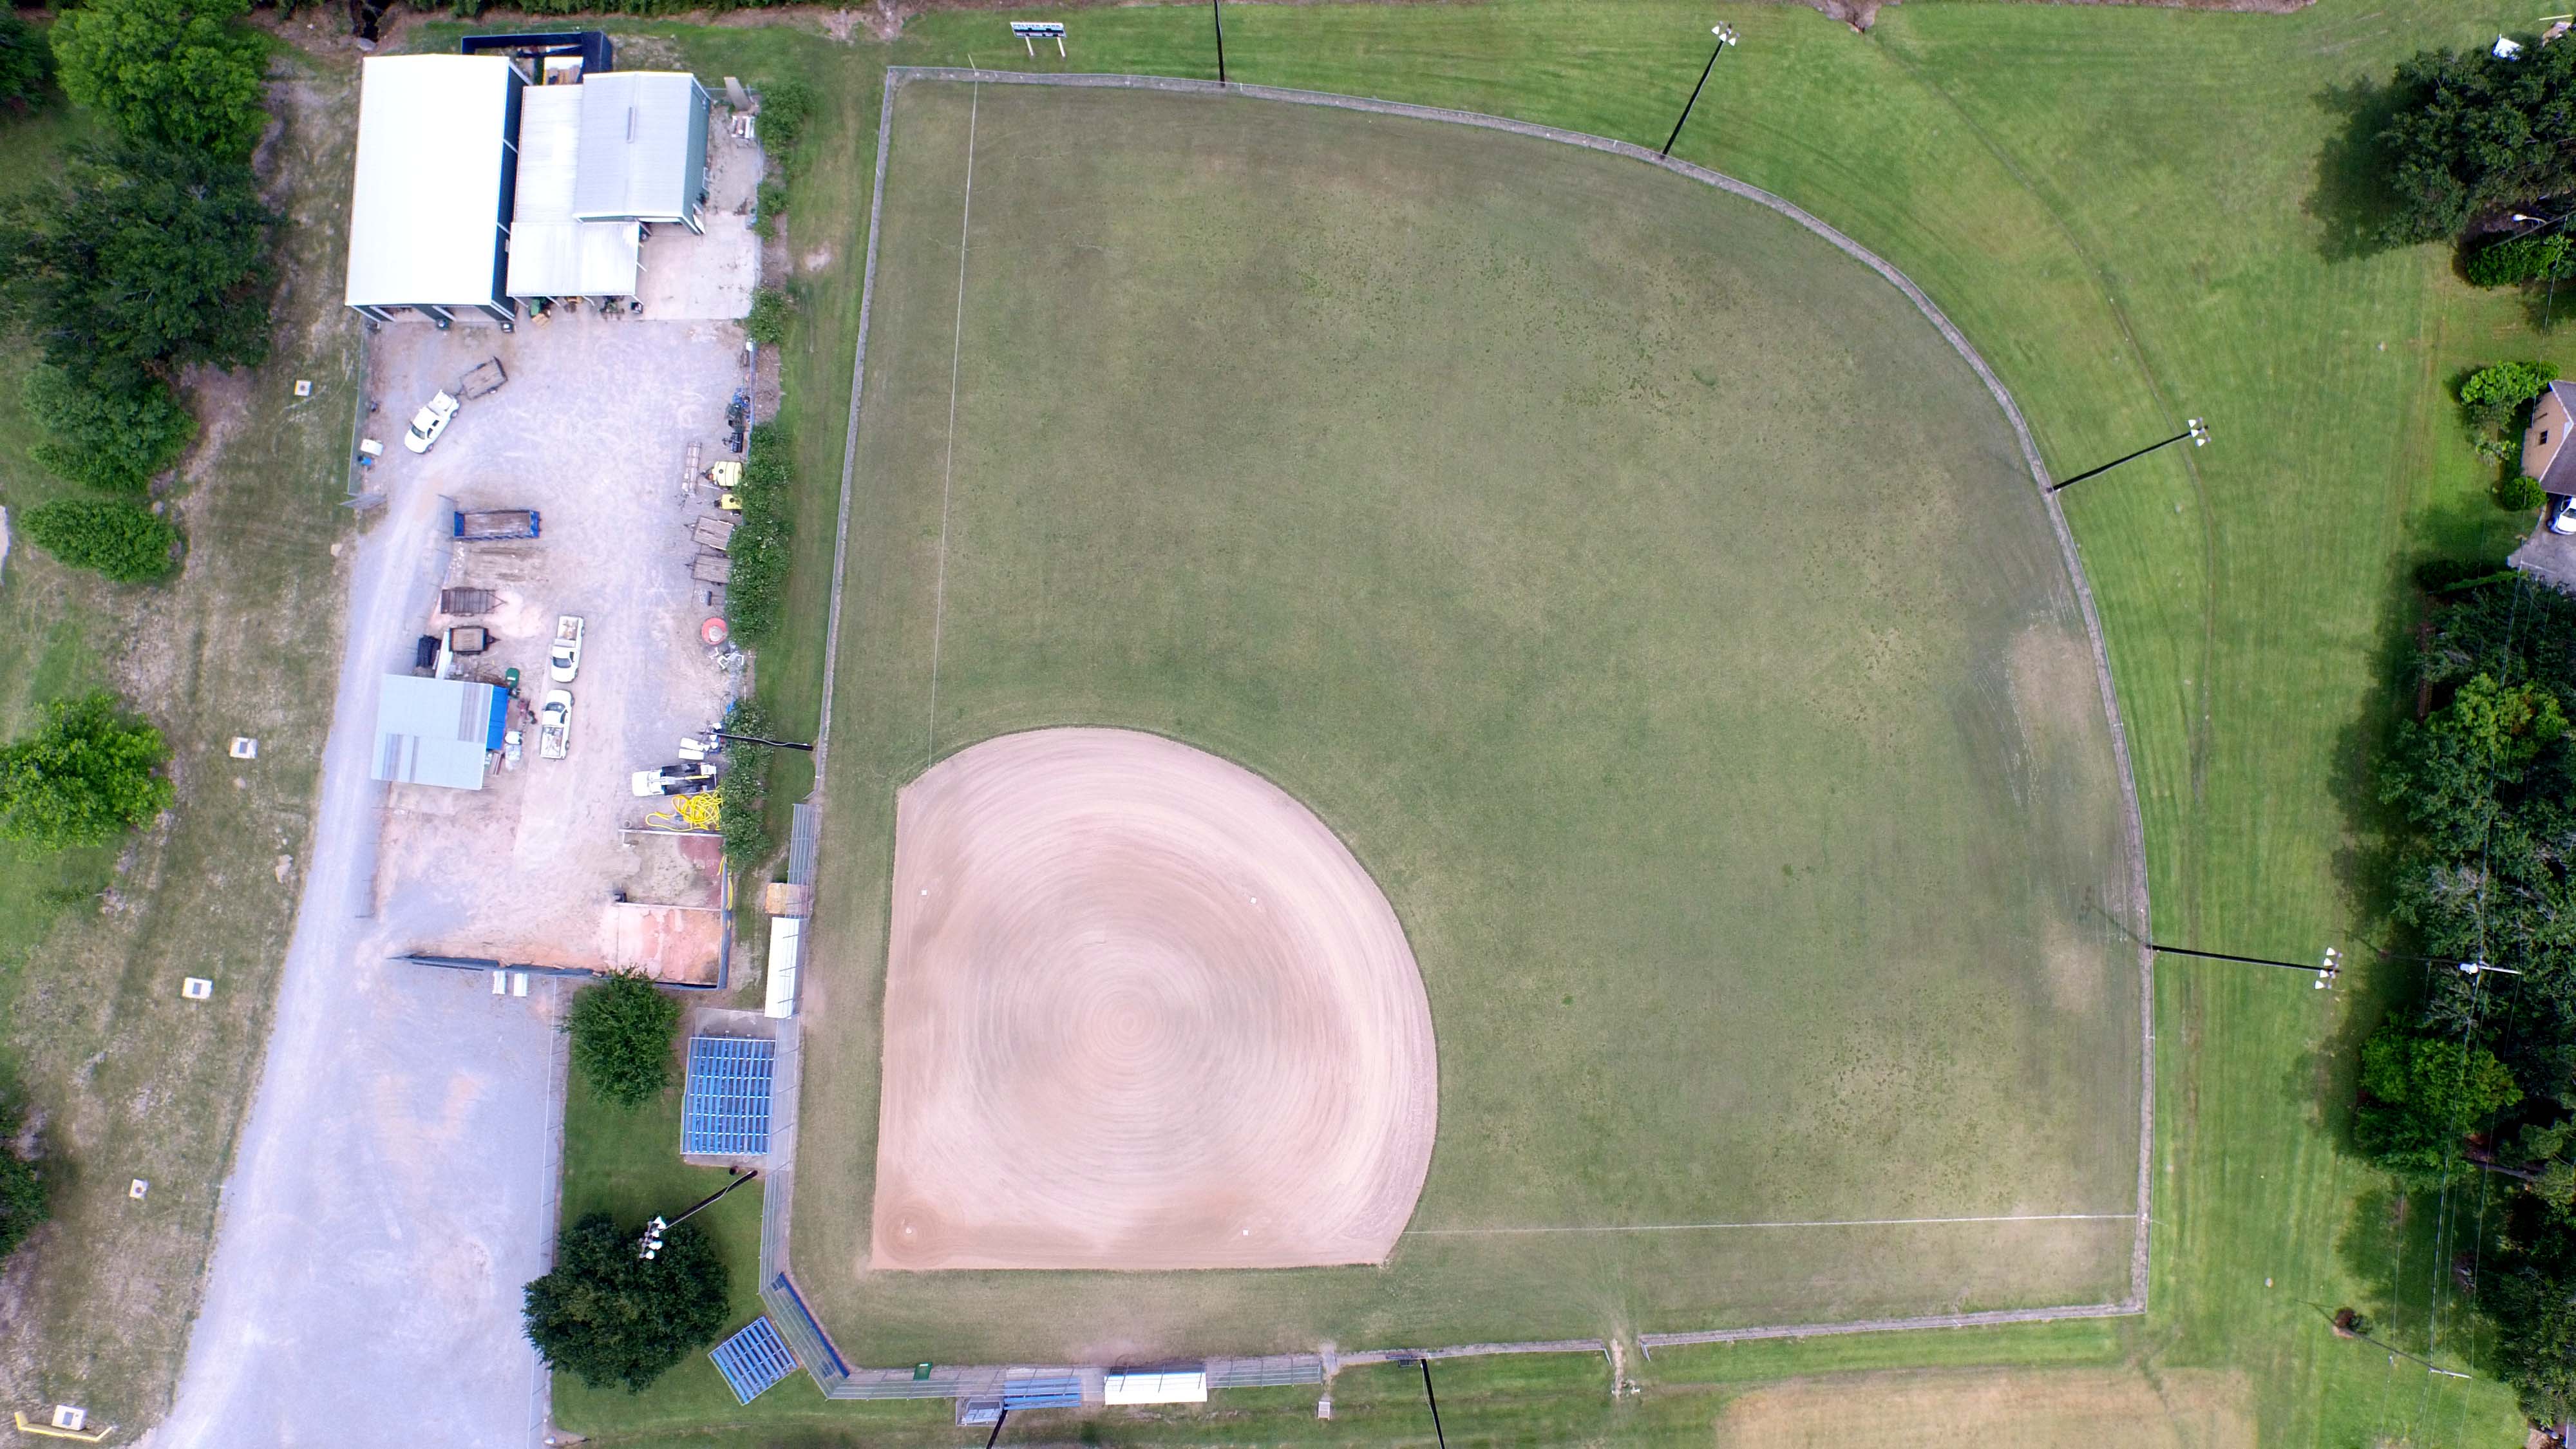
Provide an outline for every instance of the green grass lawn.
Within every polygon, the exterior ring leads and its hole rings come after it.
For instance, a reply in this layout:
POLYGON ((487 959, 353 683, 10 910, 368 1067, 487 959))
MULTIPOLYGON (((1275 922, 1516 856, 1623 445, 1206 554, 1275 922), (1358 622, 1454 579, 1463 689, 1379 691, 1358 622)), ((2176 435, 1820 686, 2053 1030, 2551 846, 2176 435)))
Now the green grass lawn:
MULTIPOLYGON (((83 1402, 100 1418, 140 1425, 167 1405, 194 1314, 220 1193, 262 1045, 301 874, 340 646, 336 546, 351 520, 340 504, 357 393, 355 331, 337 302, 353 78, 290 66, 285 130, 274 146, 273 204, 293 221, 279 233, 278 335, 268 364, 191 389, 211 433, 184 465, 169 499, 190 539, 186 570, 165 586, 119 587, 62 568, 20 543, 0 587, 0 728, 22 729, 37 703, 77 689, 111 687, 163 729, 175 752, 178 809, 124 847, 34 860, 10 855, 0 873, 0 1060, 43 1122, 56 1217, 13 1266, 9 1328, 0 1338, 0 1383, 18 1403, 83 1402), (261 738, 255 766, 226 758, 234 734, 261 738), (214 979, 211 1002, 181 1001, 182 975, 214 979), (125 1190, 138 1176, 153 1184, 140 1205, 125 1190), (294 380, 313 381, 314 397, 294 399, 294 380)), ((0 360, 0 501, 17 510, 70 489, 32 466, 18 392, 31 349, 15 339, 0 360)), ((41 174, 86 124, 59 102, 32 117, 0 119, 0 155, 12 180, 41 174)))
MULTIPOLYGON (((687 1164, 680 1159, 681 1091, 676 1068, 673 1082, 656 1101, 633 1109, 600 1099, 576 1067, 566 1093, 564 1185, 558 1220, 565 1225, 589 1213, 605 1211, 639 1230, 650 1216, 676 1217, 686 1208, 728 1184, 726 1171, 687 1164)), ((640 1425, 687 1427, 722 1419, 735 1409, 734 1397, 710 1359, 693 1353, 653 1386, 648 1400, 615 1386, 592 1390, 567 1373, 554 1377, 556 1422, 577 1429, 605 1418, 640 1425)), ((732 1307, 725 1330, 728 1334, 758 1315, 758 1249, 763 1187, 757 1183, 737 1189, 690 1220, 713 1234, 729 1275, 732 1307)), ((772 1392, 778 1399, 821 1399, 801 1376, 772 1392)))
MULTIPOLYGON (((1806 205, 1908 271, 1968 332, 2010 385, 2062 475, 2209 415, 2219 441, 2087 484, 2066 499, 2103 611, 2139 772, 2160 936, 2289 955, 2362 939, 2348 794, 2380 719, 2381 658, 2403 621, 2403 566, 2426 552, 2498 552, 2510 532, 2438 389, 2459 367, 2500 357, 2558 355, 2510 298, 2468 292, 2438 248, 2341 261, 2310 201, 2344 114, 2334 98, 2422 46, 2478 44, 2530 17, 2500 6, 2334 0, 2286 17, 2111 7, 1918 3, 1886 9, 1867 37, 1798 8, 1532 2, 1496 5, 1228 7, 1228 64, 1237 78, 1481 109, 1659 145, 1718 17, 1744 31, 1677 149, 1806 205)), ((1706 1440, 1712 1403, 1690 1386, 1931 1364, 2136 1362, 2151 1371, 2211 1367, 2241 1374, 2266 1442, 2333 1444, 2511 1442, 2510 1399, 2491 1383, 2459 1384, 2331 1336, 2308 1303, 2356 1303, 2447 1363, 2484 1370, 2420 1208, 2395 1226, 2381 1182, 2338 1147, 2351 1045, 2406 983, 2360 968, 2331 996, 2270 973, 2168 964, 2159 974, 2157 1224, 2153 1312, 2139 1323, 1875 1337, 1665 1353, 1642 1369, 1649 1415, 1604 1419, 1578 1437, 1706 1440)), ((789 55, 833 83, 840 110, 817 140, 847 160, 848 188, 796 220, 833 249, 797 325, 819 368, 797 388, 845 387, 880 67, 889 61, 1214 74, 1203 8, 1087 10, 1072 18, 1072 58, 1028 61, 989 14, 915 16, 896 44, 641 25, 730 70, 789 55)), ((839 419, 797 415, 807 489, 838 481, 839 419)), ((1171 1432, 1174 1438, 1306 1440, 1289 1415, 1171 1432)), ((847 1436, 898 1443, 896 1418, 852 1411, 847 1436)), ((1568 1374, 1561 1392, 1599 1404, 1599 1383, 1568 1374)), ((1854 1379, 1853 1424, 1869 1423, 1870 1389, 1854 1379)), ((1534 1406, 1520 1440, 1552 1437, 1534 1406)))
POLYGON ((2135 1204, 2138 1006, 2134 948, 2102 911, 2130 870, 2100 690, 2062 557, 2004 418, 1971 370, 1903 296, 1783 216, 1712 189, 1552 143, 1343 111, 1158 95, 917 83, 898 96, 870 350, 845 632, 798 1165, 798 1280, 855 1362, 1273 1351, 1321 1342, 1430 1344, 2112 1300, 2126 1295, 2135 1204), (981 738, 1063 722, 1127 724, 1196 742, 1277 780, 1342 833, 1405 920, 1439 1032, 1441 1134, 1421 1202, 1386 1270, 1090 1276, 849 1272, 865 1241, 877 1114, 874 1038, 894 782, 981 738), (1687 1224, 2098 1214, 2085 1222, 1710 1231, 1687 1224), (958 232, 971 129, 974 186, 964 306, 958 307, 958 232))

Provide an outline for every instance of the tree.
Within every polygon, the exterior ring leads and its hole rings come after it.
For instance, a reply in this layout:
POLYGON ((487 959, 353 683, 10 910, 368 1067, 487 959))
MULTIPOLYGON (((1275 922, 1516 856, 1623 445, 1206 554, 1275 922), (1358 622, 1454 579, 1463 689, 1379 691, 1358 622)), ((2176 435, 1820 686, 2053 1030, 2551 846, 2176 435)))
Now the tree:
POLYGON ((729 1305, 724 1265, 712 1238, 692 1221, 668 1228, 653 1260, 639 1256, 640 1232, 623 1231, 609 1213, 594 1212, 583 1217, 560 1233, 553 1270, 525 1286, 525 1333, 551 1368, 572 1373, 593 1389, 617 1384, 639 1393, 673 1365, 713 1341, 724 1325, 729 1305))
MULTIPOLYGON (((719 786, 719 823, 726 862, 737 869, 751 869, 768 861, 777 847, 765 814, 773 748, 728 738, 724 751, 727 767, 719 786)), ((770 719, 756 701, 737 700, 728 711, 727 731, 772 738, 770 719)))
POLYGON ((2422 53, 2398 66, 2392 88, 2393 114, 2378 138, 2388 165, 2387 182, 2394 209, 2383 219, 2382 238, 2397 245, 2457 236, 2478 218, 2513 208, 2527 208, 2576 182, 2576 160, 2568 144, 2576 138, 2576 53, 2565 45, 2528 46, 2519 60, 2500 60, 2485 51, 2422 53))
POLYGON ((781 289, 764 287, 755 292, 750 310, 743 324, 746 336, 765 347, 775 347, 783 342, 793 309, 792 299, 781 289))
POLYGON ((2475 287, 2490 288, 2540 281, 2556 281, 2576 278, 2576 249, 2562 230, 2549 235, 2512 237, 2485 245, 2468 257, 2464 265, 2465 276, 2475 287))
POLYGON ((2506 1066, 2485 1048, 2444 1037, 2420 1036, 2391 1023, 2383 1025, 2363 1046, 2361 1084, 2366 1099, 2355 1117, 2355 1140, 2387 1170, 2413 1181, 2432 1180, 2453 1165, 2464 1138, 2497 1112, 2521 1100, 2522 1093, 2506 1066))
POLYGON ((90 0, 57 20, 51 42, 65 92, 77 103, 97 111, 120 133, 135 140, 232 161, 246 161, 268 124, 263 108, 265 45, 258 36, 234 22, 249 9, 248 0, 90 0))
POLYGON ((150 582, 167 576, 174 568, 172 553, 180 538, 173 525, 139 504, 125 500, 69 498, 43 503, 25 513, 20 526, 29 540, 67 565, 92 570, 120 582, 150 582))
POLYGON ((24 113, 41 100, 45 81, 51 70, 51 52, 45 36, 10 7, 0 7, 0 104, 24 113))
POLYGON ((2497 363, 2476 370, 2460 381, 2458 395, 2469 422, 2478 428, 2500 428, 2511 423, 2522 406, 2540 395, 2559 374, 2554 364, 2543 361, 2497 363))
POLYGON ((2478 1305, 2498 1326, 2496 1369, 2517 1388, 2521 1409, 2536 1423, 2556 1424, 2576 1414, 2576 1283, 2547 1265, 2519 1253, 2507 1268, 2481 1275, 2478 1305))
POLYGON ((20 1113, 13 1107, 0 1112, 0 1147, 0 1260, 11 1254, 50 1216, 50 1196, 39 1156, 23 1155, 16 1144, 23 1124, 20 1113))
POLYGON ((618 973, 582 990, 575 997, 568 1019, 572 1059, 602 1099, 630 1107, 656 1098, 669 1085, 674 1039, 680 1015, 679 1004, 638 973, 618 973))
POLYGON ((0 215, 0 309, 30 332, 48 361, 101 393, 136 392, 154 378, 173 381, 177 368, 198 362, 226 368, 262 362, 268 347, 270 274, 265 252, 275 217, 262 203, 248 166, 176 150, 131 144, 79 150, 59 174, 16 196, 0 215))
POLYGON ((727 616, 735 637, 747 643, 765 642, 780 625, 791 558, 792 529, 789 508, 792 475, 783 441, 770 428, 754 429, 736 488, 741 507, 740 520, 730 542, 731 571, 727 587, 727 616))
POLYGON ((22 394, 29 414, 46 435, 30 449, 37 462, 59 476, 106 492, 142 494, 156 475, 173 465, 196 435, 197 422, 163 382, 149 377, 136 389, 107 391, 58 368, 42 364, 29 371, 22 394))
POLYGON ((175 802, 175 788, 160 772, 171 757, 161 732, 146 723, 124 717, 112 697, 102 692, 53 703, 35 734, 0 749, 0 837, 51 849, 107 842, 154 817, 175 802))

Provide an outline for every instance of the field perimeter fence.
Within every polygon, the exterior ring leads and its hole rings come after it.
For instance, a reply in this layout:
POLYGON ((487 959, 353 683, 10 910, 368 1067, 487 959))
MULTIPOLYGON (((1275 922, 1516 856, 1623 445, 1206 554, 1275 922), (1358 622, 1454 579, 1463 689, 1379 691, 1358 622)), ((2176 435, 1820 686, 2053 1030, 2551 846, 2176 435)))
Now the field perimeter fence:
MULTIPOLYGON (((1713 170, 1632 143, 1489 114, 1322 92, 1169 77, 896 66, 886 70, 836 538, 822 719, 817 732, 817 810, 822 804, 846 550, 889 142, 896 96, 914 81, 1130 90, 1257 99, 1457 124, 1560 143, 1642 162, 1740 197, 1788 218, 1880 276, 1907 297, 1977 375, 2008 420, 2050 520, 2090 639, 2120 783, 2131 868, 2127 920, 2149 920, 2142 816, 2096 603, 2028 422, 1997 375, 1964 334, 1910 278, 1848 236, 1784 198, 1713 170)), ((760 1251, 761 1297, 804 1365, 830 1399, 991 1398, 1032 1377, 1081 1376, 1087 1402, 1098 1402, 1099 1366, 1023 1365, 931 1366, 929 1370, 851 1368, 796 1290, 787 1269, 800 1056, 795 1021, 782 1022, 772 1115, 772 1153, 760 1251)), ((2150 1184, 2154 1097, 2153 958, 2140 939, 2141 1079, 2135 1225, 2127 1296, 2117 1302, 1638 1335, 1642 1349, 1756 1340, 2127 1316, 2145 1313, 2149 1282, 2150 1184)), ((1610 1352, 1601 1339, 1579 1339, 1205 1360, 1211 1388, 1327 1382, 1339 1367, 1500 1354, 1610 1352)))

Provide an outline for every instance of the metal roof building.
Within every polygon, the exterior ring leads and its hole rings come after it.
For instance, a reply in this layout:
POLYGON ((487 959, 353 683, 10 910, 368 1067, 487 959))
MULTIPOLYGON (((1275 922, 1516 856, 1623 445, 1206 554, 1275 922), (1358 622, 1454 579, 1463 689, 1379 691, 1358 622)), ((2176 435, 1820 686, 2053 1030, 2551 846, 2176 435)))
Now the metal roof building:
POLYGON ((445 324, 456 310, 477 310, 507 325, 516 312, 504 289, 505 241, 512 214, 523 79, 502 56, 419 55, 368 58, 364 63, 350 222, 346 304, 380 321, 397 309, 416 307, 445 324))
POLYGON ((507 725, 507 695, 496 685, 458 680, 438 680, 406 674, 386 674, 381 680, 373 759, 373 780, 479 790, 483 784, 488 751, 501 749, 507 725))
POLYGON ((640 272, 641 224, 635 220, 585 221, 575 219, 573 207, 585 96, 598 79, 580 84, 530 87, 522 96, 515 203, 510 233, 506 290, 510 297, 628 297, 635 293, 640 272))
POLYGON ((710 96, 691 74, 674 72, 613 72, 583 78, 581 119, 572 215, 582 221, 626 220, 682 224, 702 232, 710 96))

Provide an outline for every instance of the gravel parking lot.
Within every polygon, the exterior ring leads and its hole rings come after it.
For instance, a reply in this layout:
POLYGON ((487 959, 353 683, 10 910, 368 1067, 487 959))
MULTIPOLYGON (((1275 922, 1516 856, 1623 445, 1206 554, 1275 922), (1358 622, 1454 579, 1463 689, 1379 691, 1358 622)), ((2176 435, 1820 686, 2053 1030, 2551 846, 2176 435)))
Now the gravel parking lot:
POLYGON ((724 416, 731 393, 746 380, 739 327, 722 321, 660 322, 582 312, 502 333, 490 327, 393 325, 376 336, 375 377, 382 406, 370 429, 389 445, 371 480, 400 514, 429 510, 432 541, 413 595, 418 628, 379 641, 385 670, 408 669, 416 634, 431 632, 439 587, 488 588, 497 596, 490 613, 468 620, 491 631, 489 651, 458 660, 457 675, 501 683, 508 668, 521 670, 521 699, 513 714, 527 741, 518 766, 493 771, 479 793, 412 784, 391 786, 376 879, 379 909, 421 926, 412 949, 576 966, 614 960, 613 898, 712 905, 712 852, 702 849, 675 874, 669 842, 622 834, 663 803, 631 795, 630 772, 675 761, 677 740, 720 719, 733 684, 723 653, 700 642, 703 621, 722 612, 721 597, 691 579, 691 522, 714 512, 714 490, 682 488, 693 443, 703 466, 727 457, 724 416), (531 709, 547 687, 546 653, 561 613, 586 619, 567 760, 541 759, 531 709), (498 391, 467 404, 429 454, 402 452, 398 431, 413 407, 487 357, 499 357, 511 380, 498 391), (538 539, 480 544, 437 539, 444 497, 462 508, 533 508, 542 516, 538 539))

